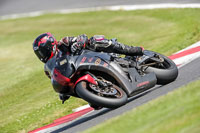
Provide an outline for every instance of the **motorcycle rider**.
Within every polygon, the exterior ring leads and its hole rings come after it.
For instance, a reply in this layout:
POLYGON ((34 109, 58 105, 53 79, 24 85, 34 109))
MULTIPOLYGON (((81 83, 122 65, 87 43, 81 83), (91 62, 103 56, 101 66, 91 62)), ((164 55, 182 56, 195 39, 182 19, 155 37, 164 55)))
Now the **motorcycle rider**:
MULTIPOLYGON (((55 59, 63 56, 64 55, 70 55, 79 54, 79 52, 83 49, 87 49, 98 52, 105 52, 112 53, 123 54, 131 56, 142 55, 143 53, 143 48, 141 47, 128 46, 117 41, 117 39, 107 39, 102 35, 98 35, 92 36, 89 40, 88 37, 84 34, 80 35, 76 37, 72 37, 66 36, 68 37, 64 37, 59 41, 57 42, 55 38, 51 33, 47 32, 40 35, 34 40, 33 45, 33 49, 36 55, 45 65, 44 70, 47 76, 51 79, 51 73, 49 70, 51 66, 52 68, 52 63, 55 63, 55 59)), ((64 86, 60 87, 58 87, 62 89, 58 89, 54 87, 56 83, 52 79, 52 83, 55 91, 59 93, 59 97, 63 102, 69 98, 70 96, 66 94, 63 88, 65 88, 64 86)))

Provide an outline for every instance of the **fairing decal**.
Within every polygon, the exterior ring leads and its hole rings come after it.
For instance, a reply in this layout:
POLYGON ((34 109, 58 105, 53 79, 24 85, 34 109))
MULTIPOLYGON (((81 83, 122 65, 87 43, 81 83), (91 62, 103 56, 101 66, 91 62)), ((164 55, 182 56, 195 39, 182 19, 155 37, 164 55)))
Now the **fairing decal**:
POLYGON ((59 83, 60 84, 64 86, 70 83, 72 81, 70 79, 64 76, 55 68, 53 74, 53 79, 59 83))

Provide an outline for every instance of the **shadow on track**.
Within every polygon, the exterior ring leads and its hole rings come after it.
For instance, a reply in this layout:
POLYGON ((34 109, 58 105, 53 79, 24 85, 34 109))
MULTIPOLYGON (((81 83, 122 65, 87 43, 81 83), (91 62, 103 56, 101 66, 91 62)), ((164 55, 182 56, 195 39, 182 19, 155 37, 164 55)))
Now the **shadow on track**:
MULTIPOLYGON (((86 122, 95 118, 106 114, 114 110, 116 110, 119 108, 113 109, 103 108, 105 109, 102 109, 94 112, 96 113, 90 116, 85 116, 76 120, 61 128, 51 132, 52 133, 56 133, 66 131, 66 130, 74 127, 81 124, 86 122)), ((162 86, 158 86, 154 87, 146 91, 136 95, 128 99, 127 103, 128 103, 136 99, 141 97, 142 96, 146 95, 147 93, 151 93, 150 92, 160 88, 162 86)))
POLYGON ((50 133, 56 133, 61 132, 73 127, 85 122, 86 122, 92 119, 107 113, 111 111, 113 109, 105 109, 103 110, 99 110, 98 113, 95 114, 91 116, 86 117, 88 116, 84 116, 84 117, 77 120, 76 120, 68 125, 65 126, 50 133))
POLYGON ((127 102, 127 103, 132 101, 145 95, 155 90, 161 88, 159 87, 163 87, 160 85, 156 85, 156 86, 145 91, 135 95, 135 96, 130 97, 127 102))

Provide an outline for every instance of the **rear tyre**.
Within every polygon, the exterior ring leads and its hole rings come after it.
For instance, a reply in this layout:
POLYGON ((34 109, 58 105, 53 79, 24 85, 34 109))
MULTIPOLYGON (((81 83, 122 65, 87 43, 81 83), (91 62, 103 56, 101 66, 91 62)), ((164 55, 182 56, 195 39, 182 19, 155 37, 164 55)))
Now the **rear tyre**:
POLYGON ((162 63, 152 66, 147 67, 145 71, 148 73, 150 72, 154 72, 156 74, 157 80, 157 84, 161 84, 162 85, 167 84, 173 81, 177 78, 178 74, 178 69, 176 65, 172 60, 165 56, 161 54, 154 52, 155 53, 160 56, 160 57, 164 59, 164 61, 162 63))
POLYGON ((122 89, 115 85, 112 85, 111 92, 112 90, 117 94, 110 95, 108 95, 112 93, 105 94, 107 93, 105 92, 101 92, 97 91, 102 89, 98 87, 100 86, 96 86, 92 84, 85 81, 82 81, 78 83, 76 87, 76 91, 77 95, 85 100, 91 104, 94 105, 102 107, 111 108, 116 108, 125 104, 126 104, 127 100, 127 96, 125 92, 122 89), (95 89, 93 87, 96 87, 96 92, 95 89))

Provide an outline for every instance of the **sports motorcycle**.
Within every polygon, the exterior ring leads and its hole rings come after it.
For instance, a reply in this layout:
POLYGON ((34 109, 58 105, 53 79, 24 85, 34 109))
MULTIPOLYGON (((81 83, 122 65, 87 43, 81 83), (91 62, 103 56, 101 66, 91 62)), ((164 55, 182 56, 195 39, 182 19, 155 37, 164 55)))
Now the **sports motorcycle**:
POLYGON ((56 60, 55 65, 52 70, 52 82, 54 89, 60 89, 60 87, 57 83, 64 86, 64 90, 66 94, 80 98, 84 99, 86 101, 93 107, 97 107, 116 108, 123 105, 127 103, 127 99, 148 90, 153 87, 157 84, 164 85, 174 81, 178 75, 178 71, 177 67, 173 61, 167 57, 159 53, 147 50, 144 50, 144 56, 133 56, 135 57, 128 56, 122 57, 118 55, 114 54, 99 52, 95 52, 87 50, 82 50, 80 55, 66 55, 56 60))

